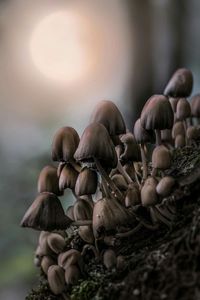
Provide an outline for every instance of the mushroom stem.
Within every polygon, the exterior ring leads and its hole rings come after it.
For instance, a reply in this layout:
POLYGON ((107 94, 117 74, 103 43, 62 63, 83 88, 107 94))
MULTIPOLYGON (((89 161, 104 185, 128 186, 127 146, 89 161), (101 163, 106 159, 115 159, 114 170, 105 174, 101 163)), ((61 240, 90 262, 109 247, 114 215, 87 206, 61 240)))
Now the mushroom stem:
POLYGON ((185 133, 185 142, 187 146, 188 144, 187 131, 187 122, 185 119, 183 122, 185 133))
POLYGON ((92 220, 76 220, 78 221, 74 221, 69 225, 75 226, 79 226, 92 225, 92 220))
POLYGON ((128 174, 123 168, 120 161, 118 159, 118 163, 117 167, 118 171, 122 174, 128 184, 133 183, 133 181, 128 174))
POLYGON ((103 177, 102 179, 102 185, 103 191, 106 197, 106 198, 110 198, 112 196, 108 188, 107 183, 103 177))
POLYGON ((157 146, 162 144, 161 135, 161 131, 157 129, 155 129, 156 139, 156 144, 157 146))
POLYGON ((137 183, 139 188, 141 188, 141 185, 139 180, 138 175, 135 168, 135 165, 133 164, 134 171, 134 175, 136 183, 137 183))
POLYGON ((141 144, 140 146, 141 154, 143 169, 143 180, 147 180, 146 179, 148 175, 148 172, 147 161, 144 149, 144 144, 141 144))
POLYGON ((116 195, 120 200, 123 199, 123 196, 119 189, 118 189, 114 183, 105 171, 101 165, 99 161, 99 160, 94 157, 95 158, 93 158, 96 165, 101 175, 105 180, 114 192, 116 195))
POLYGON ((118 233, 114 236, 116 236, 116 238, 125 238, 135 234, 137 232, 143 227, 143 224, 141 223, 140 222, 137 226, 130 230, 126 232, 118 233))

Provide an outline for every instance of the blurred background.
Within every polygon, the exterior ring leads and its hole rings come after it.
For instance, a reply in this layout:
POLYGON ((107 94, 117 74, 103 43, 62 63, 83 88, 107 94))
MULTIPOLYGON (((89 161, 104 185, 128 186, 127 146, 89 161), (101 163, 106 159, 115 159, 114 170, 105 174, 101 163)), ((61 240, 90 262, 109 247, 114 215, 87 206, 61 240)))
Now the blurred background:
MULTIPOLYGON (((38 273, 33 264, 33 256, 38 234, 31 230, 21 229, 19 225, 22 216, 37 194, 37 177, 42 167, 51 162, 51 143, 53 135, 59 127, 67 125, 74 127, 81 134, 88 121, 92 109, 99 100, 106 99, 113 100, 123 113, 128 128, 132 131, 133 123, 139 115, 144 102, 153 94, 162 92, 169 78, 177 67, 186 67, 192 70, 195 82, 193 92, 199 91, 200 73, 199 55, 200 51, 200 1, 196 0, 100 0, 54 0, 0 0, 0 167, 0 192, 1 196, 0 223, 0 299, 8 300, 23 300, 30 288, 36 284, 38 273)), ((66 194, 61 201, 67 205, 73 199, 66 194)))

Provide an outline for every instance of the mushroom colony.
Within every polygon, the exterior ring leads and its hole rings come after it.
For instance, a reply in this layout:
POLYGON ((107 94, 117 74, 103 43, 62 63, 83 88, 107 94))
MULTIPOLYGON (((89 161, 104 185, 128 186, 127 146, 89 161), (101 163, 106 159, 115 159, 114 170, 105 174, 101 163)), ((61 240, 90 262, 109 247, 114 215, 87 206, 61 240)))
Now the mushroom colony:
POLYGON ((117 254, 116 248, 117 243, 127 237, 131 238, 140 231, 141 235, 143 229, 156 230, 161 226, 171 227, 176 215, 176 207, 165 201, 177 186, 179 182, 167 172, 171 167, 173 149, 195 144, 200 137, 200 94, 192 97, 190 103, 187 99, 191 94, 193 83, 193 76, 189 70, 182 68, 175 72, 165 88, 163 95, 154 95, 150 97, 144 106, 139 119, 135 123, 131 130, 127 129, 121 113, 115 104, 110 101, 100 101, 92 113, 89 124, 80 138, 74 127, 64 127, 59 129, 54 136, 52 144, 52 160, 58 163, 57 167, 49 165, 43 168, 38 178, 38 195, 25 214, 21 222, 21 226, 41 231, 35 255, 34 264, 40 268, 47 278, 51 291, 56 295, 63 294, 67 286, 75 284, 84 276, 84 265, 88 256, 95 259, 109 269, 120 269, 123 264, 123 256, 117 254), (64 210, 58 197, 62 196, 66 189, 70 189, 76 200, 73 205, 64 210), (79 242, 78 247, 74 239, 78 238, 79 242))

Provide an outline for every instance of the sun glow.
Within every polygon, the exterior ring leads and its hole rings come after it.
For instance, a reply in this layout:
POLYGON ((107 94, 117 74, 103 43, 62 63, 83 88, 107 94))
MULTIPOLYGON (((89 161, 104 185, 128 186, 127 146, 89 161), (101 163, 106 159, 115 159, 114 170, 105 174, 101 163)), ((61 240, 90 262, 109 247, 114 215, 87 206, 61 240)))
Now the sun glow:
POLYGON ((46 17, 34 28, 30 43, 30 49, 32 60, 39 71, 49 78, 60 81, 74 81, 86 76, 90 69, 92 64, 92 52, 91 45, 87 41, 89 32, 90 34, 90 29, 86 21, 78 15, 67 12, 57 12, 46 17))

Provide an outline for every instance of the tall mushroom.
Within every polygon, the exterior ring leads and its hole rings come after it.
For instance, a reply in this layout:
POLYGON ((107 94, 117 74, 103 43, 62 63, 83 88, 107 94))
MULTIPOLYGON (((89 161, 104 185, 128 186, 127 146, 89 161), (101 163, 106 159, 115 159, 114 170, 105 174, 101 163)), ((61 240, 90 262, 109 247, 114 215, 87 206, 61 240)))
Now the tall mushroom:
POLYGON ((191 113, 192 117, 196 118, 198 125, 200 122, 200 94, 198 94, 194 95, 191 99, 190 106, 191 104, 191 113))
POLYGON ((155 139, 154 131, 152 130, 150 130, 148 131, 141 126, 141 120, 139 119, 135 122, 134 129, 134 135, 137 142, 138 143, 140 144, 141 155, 143 168, 143 180, 145 180, 146 179, 148 174, 147 159, 144 147, 146 143, 153 143, 155 139))
MULTIPOLYGON (((189 102, 185 98, 181 98, 181 100, 180 98, 177 105, 177 109, 176 116, 177 114, 177 119, 183 122, 184 127, 185 131, 185 136, 186 134, 187 128, 187 124, 186 120, 191 116, 191 110, 189 102)), ((187 136, 186 138, 186 145, 187 143, 187 136)))
POLYGON ((156 144, 159 145, 161 144, 161 134, 160 130, 167 129, 171 129, 173 125, 174 118, 173 111, 171 105, 169 101, 166 96, 160 95, 153 95, 146 103, 143 108, 141 115, 141 126, 147 130, 155 130, 156 136, 156 144))

